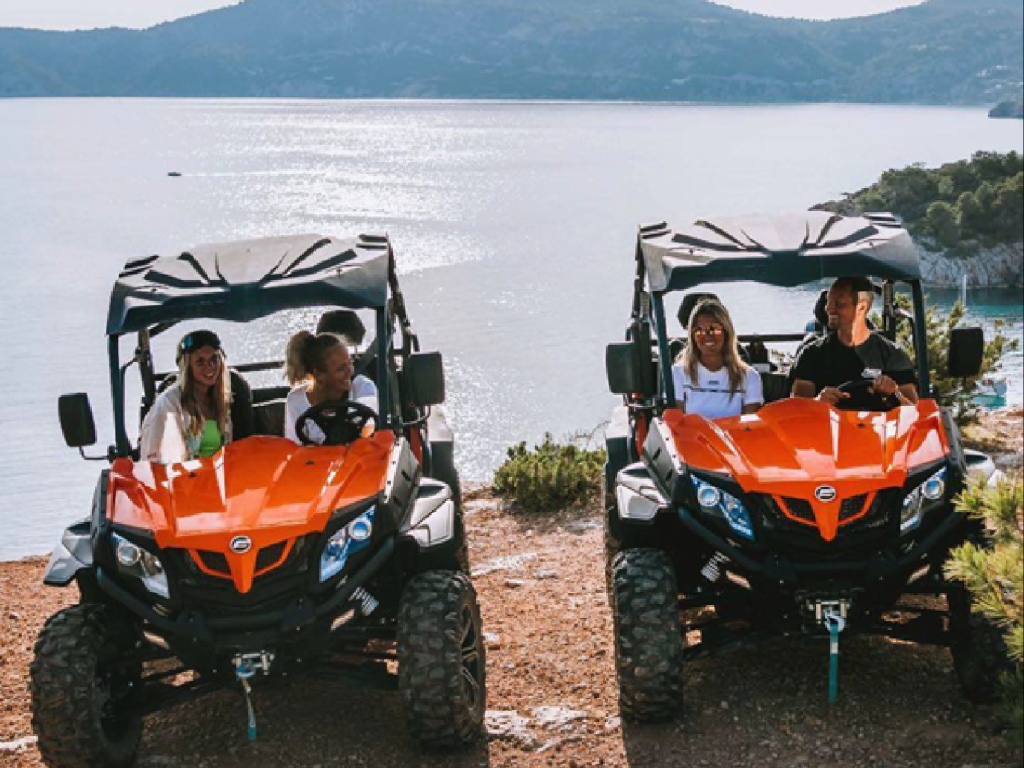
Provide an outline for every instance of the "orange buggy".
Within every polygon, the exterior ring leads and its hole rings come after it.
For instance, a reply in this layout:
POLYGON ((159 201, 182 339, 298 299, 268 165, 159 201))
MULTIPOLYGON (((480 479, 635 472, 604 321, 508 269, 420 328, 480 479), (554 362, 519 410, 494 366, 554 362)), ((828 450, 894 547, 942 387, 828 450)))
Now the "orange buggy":
MULTIPOLYGON (((411 734, 425 746, 464 745, 480 735, 485 705, 485 666, 478 604, 469 576, 452 436, 437 405, 445 400, 441 354, 421 351, 399 288, 392 245, 385 235, 344 240, 315 236, 294 236, 199 247, 179 254, 128 262, 113 288, 107 328, 115 437, 97 485, 89 518, 67 528, 49 563, 44 582, 56 586, 79 585, 81 602, 52 616, 40 633, 31 670, 33 722, 43 760, 54 768, 131 765, 137 753, 144 715, 228 686, 243 690, 248 704, 250 737, 256 736, 249 690, 272 677, 308 670, 397 662, 397 681, 411 734), (155 372, 150 340, 181 321, 206 318, 243 323, 275 313, 311 306, 369 310, 375 318, 376 339, 356 364, 376 381, 380 399, 375 432, 367 437, 358 429, 366 415, 340 401, 314 407, 329 444, 299 446, 282 436, 284 387, 252 389, 257 434, 231 443, 209 458, 166 465, 141 461, 126 428, 125 377, 133 367, 141 377, 142 413, 150 409, 164 375, 155 372), (122 338, 135 336, 128 359, 122 360, 122 338)), ((67 443, 81 450, 97 441, 92 412, 85 394, 62 396, 59 414, 67 443)), ((279 368, 279 361, 237 366, 240 374, 279 368)))
MULTIPOLYGON (((804 633, 830 639, 829 695, 836 699, 839 635, 860 632, 949 645, 962 685, 974 698, 988 695, 999 667, 999 632, 972 611, 964 588, 943 578, 943 564, 949 549, 980 532, 952 503, 971 475, 995 476, 989 457, 963 449, 954 420, 937 402, 929 380, 924 301, 916 250, 908 234, 890 214, 845 218, 822 211, 787 215, 720 218, 675 231, 664 223, 640 228, 636 251, 636 280, 626 341, 609 345, 606 358, 610 390, 624 397, 607 430, 605 488, 607 571, 614 616, 620 703, 624 716, 641 721, 669 717, 679 702, 684 660, 770 635, 804 633), (806 342, 805 333, 739 335, 742 350, 761 352, 766 404, 755 414, 712 420, 676 409, 665 301, 672 291, 706 291, 709 284, 745 281, 777 286, 798 286, 841 276, 871 277, 882 298, 882 333, 894 341, 901 325, 909 326, 921 399, 915 406, 880 399, 862 410, 844 410, 814 400, 789 398, 788 371, 764 356, 767 344, 806 342), (904 604, 911 593, 944 597, 944 602, 904 604), (914 619, 894 621, 894 608, 914 619)), ((980 328, 954 329, 949 354, 950 376, 971 377, 979 371, 984 344, 980 328)), ((842 388, 866 390, 868 381, 852 381, 842 388)))

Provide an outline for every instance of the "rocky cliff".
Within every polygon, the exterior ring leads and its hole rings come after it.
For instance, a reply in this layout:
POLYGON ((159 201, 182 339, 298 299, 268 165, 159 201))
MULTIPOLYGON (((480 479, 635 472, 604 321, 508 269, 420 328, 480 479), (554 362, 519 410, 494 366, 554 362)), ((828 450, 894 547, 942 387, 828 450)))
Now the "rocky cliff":
POLYGON ((960 287, 964 276, 967 276, 968 286, 982 288, 1015 287, 1024 286, 1024 241, 979 250, 967 256, 953 255, 945 251, 930 250, 919 243, 918 248, 924 282, 928 285, 938 287, 960 287))

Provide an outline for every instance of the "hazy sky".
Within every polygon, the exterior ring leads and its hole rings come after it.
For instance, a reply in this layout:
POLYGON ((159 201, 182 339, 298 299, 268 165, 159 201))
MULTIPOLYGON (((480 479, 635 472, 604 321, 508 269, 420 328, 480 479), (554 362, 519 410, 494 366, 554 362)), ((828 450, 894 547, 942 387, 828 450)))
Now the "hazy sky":
MULTIPOLYGON (((239 0, 0 0, 0 26, 18 26, 53 29, 78 29, 110 26, 145 27, 167 20, 233 4, 239 0)), ((864 15, 889 10, 898 7, 917 4, 924 0, 716 0, 721 4, 765 14, 820 19, 864 15)))

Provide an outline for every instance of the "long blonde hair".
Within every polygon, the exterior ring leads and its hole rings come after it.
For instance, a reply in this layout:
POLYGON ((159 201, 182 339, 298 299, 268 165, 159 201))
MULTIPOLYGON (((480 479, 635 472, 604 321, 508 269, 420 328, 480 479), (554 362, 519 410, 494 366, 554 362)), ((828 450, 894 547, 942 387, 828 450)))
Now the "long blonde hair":
MULTIPOLYGON (((178 358, 178 380, 181 390, 181 403, 183 411, 187 416, 187 429, 192 437, 200 437, 203 431, 204 417, 197 396, 195 383, 191 367, 191 357, 198 349, 183 351, 178 358)), ((217 381, 210 388, 218 428, 227 443, 230 430, 230 411, 231 397, 230 376, 226 364, 226 357, 221 349, 217 348, 215 352, 219 361, 217 381)))
POLYGON ((698 303, 691 314, 688 326, 688 343, 680 356, 680 360, 691 381, 696 385, 698 378, 698 363, 700 363, 700 352, 695 337, 695 329, 700 318, 709 318, 723 327, 723 360, 729 379, 730 399, 742 389, 749 367, 740 357, 737 338, 731 318, 725 307, 718 301, 707 299, 698 303))

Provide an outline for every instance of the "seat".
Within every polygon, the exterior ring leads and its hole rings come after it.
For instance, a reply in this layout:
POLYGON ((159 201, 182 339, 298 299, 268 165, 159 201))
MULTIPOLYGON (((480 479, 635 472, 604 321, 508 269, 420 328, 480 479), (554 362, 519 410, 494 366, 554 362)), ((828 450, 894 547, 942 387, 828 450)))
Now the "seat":
POLYGON ((253 406, 254 434, 284 437, 285 399, 278 399, 259 403, 253 406))

